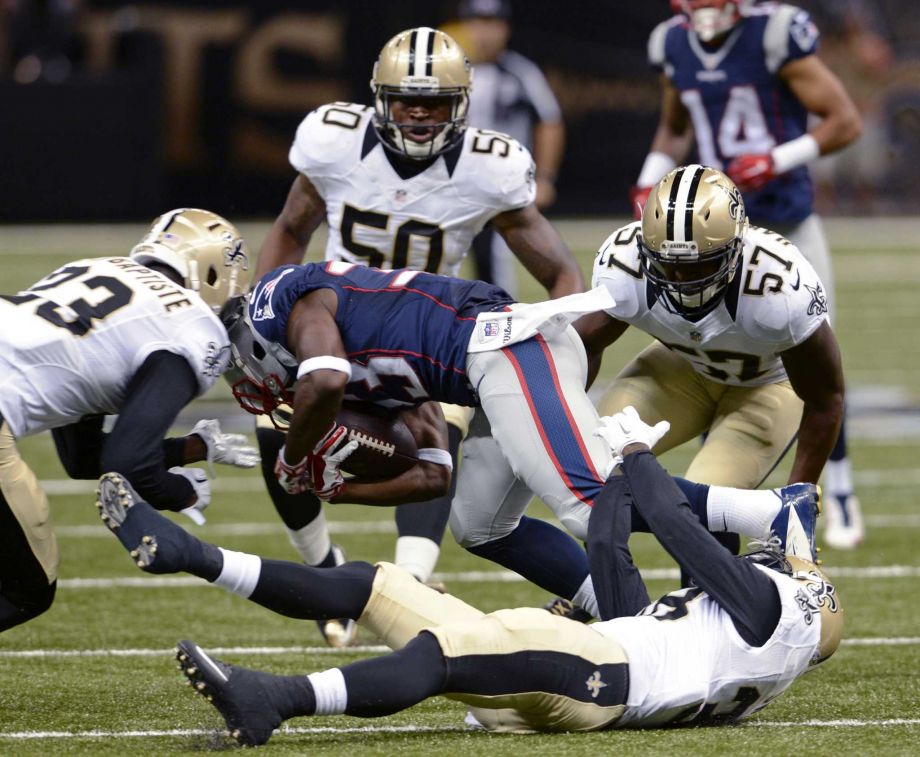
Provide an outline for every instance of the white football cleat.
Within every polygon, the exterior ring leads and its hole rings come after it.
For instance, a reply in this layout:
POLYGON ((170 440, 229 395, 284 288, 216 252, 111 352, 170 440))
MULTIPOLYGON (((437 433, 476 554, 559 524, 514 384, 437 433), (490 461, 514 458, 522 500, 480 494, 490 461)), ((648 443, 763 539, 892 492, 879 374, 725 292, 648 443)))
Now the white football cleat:
POLYGON ((856 548, 864 540, 865 530, 859 500, 854 494, 836 494, 826 493, 824 544, 831 548, 844 550, 856 548))

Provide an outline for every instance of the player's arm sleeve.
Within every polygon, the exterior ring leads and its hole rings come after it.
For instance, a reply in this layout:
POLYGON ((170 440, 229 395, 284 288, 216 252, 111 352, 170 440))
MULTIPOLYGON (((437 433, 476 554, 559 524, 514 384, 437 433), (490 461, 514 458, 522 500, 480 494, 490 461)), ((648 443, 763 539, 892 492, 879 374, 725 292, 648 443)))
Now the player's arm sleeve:
POLYGON ((98 478, 103 472, 100 468, 101 451, 106 436, 103 432, 104 415, 85 417, 77 422, 52 430, 52 435, 59 458, 68 476, 73 479, 89 480, 98 478))
POLYGON ((315 144, 317 140, 317 127, 320 123, 320 117, 317 110, 307 115, 298 127, 288 155, 290 165, 299 173, 307 177, 321 196, 325 195, 322 166, 316 159, 317 147, 323 147, 315 144))
POLYGON ((669 29, 673 26, 673 21, 669 20, 661 23, 652 31, 648 40, 647 47, 647 58, 650 67, 657 71, 664 71, 666 63, 666 42, 669 29))
POLYGON ((774 74, 786 63, 817 53, 820 35, 818 30, 807 11, 790 5, 779 5, 766 24, 763 40, 765 60, 769 71, 774 74))
POLYGON ((492 210, 492 217, 504 212, 524 208, 533 204, 536 198, 535 165, 530 151, 510 136, 502 135, 496 139, 508 140, 509 148, 507 154, 493 153, 484 156, 476 176, 479 191, 478 202, 488 205, 492 210))
POLYGON ((631 528, 630 494, 624 475, 611 475, 595 499, 590 516, 586 545, 591 575, 601 620, 634 615, 650 603, 649 595, 639 572, 632 560, 628 545, 631 528))
POLYGON ((193 487, 186 478, 168 472, 167 467, 170 462, 162 442, 181 409, 197 395, 199 390, 198 380, 189 362, 179 355, 165 351, 158 351, 149 355, 129 383, 126 393, 126 398, 114 427, 105 440, 101 457, 101 466, 104 471, 115 471, 125 476, 143 499, 158 509, 180 510, 187 506, 194 494, 193 487))
POLYGON ((775 584, 751 563, 733 555, 714 539, 693 513, 686 498, 672 478, 661 466, 653 454, 647 451, 625 455, 622 467, 634 506, 664 548, 704 591, 730 615, 737 630, 745 641, 756 646, 762 646, 774 633, 781 614, 781 603, 775 584))

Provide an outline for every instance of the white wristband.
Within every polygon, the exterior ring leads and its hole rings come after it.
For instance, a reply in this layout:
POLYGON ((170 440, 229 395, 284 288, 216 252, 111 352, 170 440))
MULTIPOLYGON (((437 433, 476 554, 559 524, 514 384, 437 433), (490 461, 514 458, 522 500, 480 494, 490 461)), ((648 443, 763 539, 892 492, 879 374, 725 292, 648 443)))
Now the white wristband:
POLYGON ((656 184, 668 173, 676 167, 676 161, 664 152, 654 151, 648 154, 644 162, 637 181, 637 186, 642 187, 649 187, 656 184))
POLYGON ((797 138, 781 144, 772 149, 771 154, 774 174, 782 174, 812 161, 820 156, 820 148, 814 137, 808 133, 797 138))
POLYGON ((322 369, 334 370, 345 373, 350 379, 351 375, 351 367, 348 361, 342 358, 331 356, 320 356, 309 358, 300 363, 297 373, 297 380, 311 372, 322 369))
POLYGON ((452 459, 450 453, 445 450, 434 448, 422 448, 417 450, 417 458, 421 461, 430 462, 446 466, 452 471, 453 469, 452 459))

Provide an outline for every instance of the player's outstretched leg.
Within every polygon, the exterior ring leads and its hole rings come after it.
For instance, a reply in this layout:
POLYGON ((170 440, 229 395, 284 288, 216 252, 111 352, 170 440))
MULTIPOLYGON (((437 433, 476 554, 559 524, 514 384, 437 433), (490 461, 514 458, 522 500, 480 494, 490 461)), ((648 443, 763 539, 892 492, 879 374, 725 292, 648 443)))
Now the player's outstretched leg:
POLYGON ((774 490, 782 501, 779 513, 771 525, 771 532, 780 539, 780 550, 786 554, 799 557, 814 562, 818 560, 815 534, 817 518, 821 510, 821 487, 810 483, 796 483, 774 490))
POLYGON ((224 718, 231 736, 242 745, 255 746, 266 743, 275 729, 284 721, 274 701, 275 676, 250 670, 225 663, 209 657, 195 642, 184 640, 178 643, 176 656, 180 668, 195 691, 211 702, 224 718))
POLYGON ((209 563, 214 563, 215 573, 211 580, 220 572, 221 559, 219 554, 208 554, 217 551, 216 547, 201 542, 175 523, 162 515, 149 504, 141 499, 124 477, 118 473, 110 472, 102 475, 98 483, 96 505, 105 524, 116 536, 140 569, 150 573, 163 574, 187 571, 207 577, 209 563))

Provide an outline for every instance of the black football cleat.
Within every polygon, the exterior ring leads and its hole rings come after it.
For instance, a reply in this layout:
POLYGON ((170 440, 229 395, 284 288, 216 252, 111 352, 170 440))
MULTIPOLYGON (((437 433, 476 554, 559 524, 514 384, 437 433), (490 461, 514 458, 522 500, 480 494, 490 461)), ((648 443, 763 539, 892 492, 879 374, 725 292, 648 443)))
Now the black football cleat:
POLYGON ((112 472, 103 474, 97 488, 97 505, 102 520, 128 551, 137 566, 146 572, 157 574, 164 574, 180 572, 186 569, 186 555, 190 542, 195 539, 179 526, 161 514, 149 504, 141 499, 124 477, 117 473, 112 472))
POLYGON ((264 744, 270 739, 274 730, 283 722, 283 718, 271 703, 267 690, 272 684, 272 675, 239 667, 211 658, 195 642, 185 640, 178 642, 176 656, 180 668, 195 691, 206 698, 219 712, 224 719, 231 737, 243 746, 256 746, 264 744))

